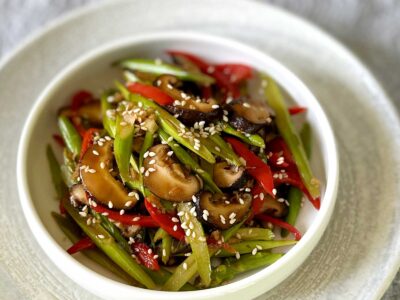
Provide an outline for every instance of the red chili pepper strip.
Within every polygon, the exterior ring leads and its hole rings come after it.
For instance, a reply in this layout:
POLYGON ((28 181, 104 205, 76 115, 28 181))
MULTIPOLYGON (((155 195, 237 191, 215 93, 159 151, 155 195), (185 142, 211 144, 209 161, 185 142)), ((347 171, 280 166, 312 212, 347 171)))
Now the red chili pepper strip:
POLYGON ((247 148, 247 146, 236 139, 227 136, 226 141, 233 147, 234 151, 246 161, 246 168, 249 174, 257 180, 266 192, 275 198, 274 189, 274 184, 271 170, 269 166, 260 159, 257 155, 247 148))
POLYGON ((294 106, 289 108, 288 107, 289 114, 292 115, 296 115, 307 111, 307 108, 305 107, 298 106, 294 106))
POLYGON ((266 151, 274 154, 270 158, 271 166, 274 172, 274 181, 275 185, 288 184, 296 187, 304 193, 315 208, 318 209, 320 208, 320 198, 313 198, 309 192, 306 188, 301 178, 296 165, 288 148, 285 142, 282 138, 278 137, 270 141, 266 146, 266 151), (274 155, 279 157, 283 157, 283 161, 281 161, 278 165, 277 160, 273 159, 274 155), (282 169, 286 171, 283 174, 281 171, 282 169))
POLYGON ((128 90, 133 93, 136 93, 146 98, 149 98, 161 105, 166 105, 174 103, 174 99, 167 94, 163 92, 163 91, 156 87, 136 82, 132 83, 129 83, 127 86, 128 90))
POLYGON ((172 56, 180 56, 184 57, 189 60, 198 67, 203 72, 207 72, 207 70, 210 65, 211 64, 209 64, 200 58, 192 54, 191 54, 181 51, 168 50, 167 53, 172 56))
POLYGON ((185 233, 181 227, 181 226, 180 222, 173 222, 172 219, 174 217, 166 213, 162 213, 157 207, 154 207, 152 203, 147 199, 146 198, 144 202, 146 208, 150 215, 156 223, 170 235, 175 238, 179 240, 184 240, 185 238, 185 233))
POLYGON ((260 194, 265 192, 261 185, 257 182, 252 189, 251 193, 252 193, 253 198, 252 205, 252 210, 254 214, 255 215, 256 215, 260 212, 263 205, 264 199, 261 199, 263 198, 259 196, 260 194), (256 197, 254 196, 259 195, 256 197))
POLYGON ((83 105, 93 100, 93 96, 90 92, 83 90, 82 90, 75 93, 72 98, 71 105, 71 109, 72 111, 76 111, 83 105))
POLYGON ((230 82, 234 84, 238 84, 244 80, 249 79, 253 76, 253 70, 251 67, 241 64, 231 64, 227 63, 229 64, 219 64, 215 66, 216 70, 220 71, 224 74, 229 77, 230 82))
POLYGON ((300 240, 302 236, 301 234, 295 227, 280 219, 269 216, 265 214, 259 214, 261 215, 257 215, 256 218, 262 221, 269 222, 274 225, 278 226, 287 230, 293 234, 296 240, 300 240))
POLYGON ((78 116, 73 115, 70 119, 75 128, 78 132, 82 138, 84 137, 86 130, 82 125, 81 120, 82 119, 78 116))
POLYGON ((152 249, 144 243, 140 242, 134 242, 131 246, 132 249, 134 253, 137 257, 142 265, 149 269, 154 270, 156 271, 160 269, 157 259, 156 259, 152 249))
POLYGON ((95 206, 97 207, 92 206, 91 208, 96 212, 101 214, 106 213, 107 217, 111 219, 121 223, 125 225, 136 225, 149 228, 156 228, 160 227, 157 222, 154 221, 152 217, 140 215, 126 214, 121 215, 119 212, 108 209, 103 206, 99 205, 95 206))
POLYGON ((89 147, 93 144, 93 136, 97 131, 98 133, 98 129, 94 128, 90 128, 84 133, 83 137, 81 149, 80 158, 81 159, 86 152, 89 147))
POLYGON ((72 255, 73 254, 84 250, 91 249, 95 248, 96 247, 92 240, 88 237, 85 237, 78 241, 69 248, 67 250, 68 253, 72 255))

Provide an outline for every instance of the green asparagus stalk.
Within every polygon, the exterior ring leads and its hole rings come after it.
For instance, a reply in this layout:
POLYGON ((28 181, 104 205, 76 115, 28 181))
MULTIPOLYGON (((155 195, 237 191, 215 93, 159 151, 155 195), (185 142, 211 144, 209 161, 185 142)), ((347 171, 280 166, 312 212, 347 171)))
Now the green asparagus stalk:
POLYGON ((172 242, 172 238, 166 231, 161 228, 159 228, 154 237, 154 240, 157 241, 161 239, 162 243, 161 244, 161 258, 164 264, 168 264, 167 263, 169 260, 171 254, 172 242))
POLYGON ((224 124, 223 131, 228 134, 236 137, 240 139, 247 144, 262 148, 265 148, 265 143, 263 138, 257 134, 251 134, 247 135, 237 130, 228 124, 224 124))
POLYGON ((210 150, 210 152, 226 160, 231 164, 235 166, 242 166, 243 164, 239 157, 237 155, 232 149, 224 140, 220 135, 216 134, 215 134, 205 138, 201 139, 203 144, 210 150))
MULTIPOLYGON (((286 222, 292 225, 295 225, 299 212, 300 212, 303 195, 302 191, 295 187, 291 187, 289 191, 288 197, 288 201, 290 204, 288 214, 285 219, 286 222)), ((311 132, 311 128, 309 124, 305 123, 302 128, 300 132, 300 137, 304 146, 305 151, 308 158, 310 158, 311 152, 312 139, 311 132)), ((287 237, 289 233, 286 229, 281 229, 281 237, 287 237)))
POLYGON ((295 162, 297 166, 303 182, 307 189, 314 198, 320 196, 320 185, 318 180, 313 175, 301 140, 296 132, 291 120, 283 97, 277 85, 272 78, 265 75, 262 75, 267 82, 265 93, 269 104, 275 112, 276 116, 275 121, 279 131, 289 148, 293 156, 295 162))
POLYGON ((69 151, 73 154, 75 158, 79 157, 81 149, 81 142, 82 144, 81 138, 79 134, 68 118, 65 116, 60 116, 58 119, 58 124, 60 131, 62 137, 69 151))
POLYGON ((175 271, 162 288, 162 290, 167 291, 179 291, 190 279, 196 275, 197 271, 197 264, 194 255, 191 255, 186 259, 177 267, 175 271))
POLYGON ((232 237, 236 234, 243 224, 247 221, 248 217, 247 215, 246 217, 244 217, 242 221, 223 231, 222 232, 223 241, 226 242, 228 242, 231 238, 232 237))
POLYGON ((119 65, 124 68, 150 73, 158 75, 167 74, 173 75, 177 77, 182 80, 191 81, 197 82, 206 85, 212 84, 216 81, 211 77, 202 73, 193 73, 183 70, 183 69, 173 65, 149 59, 128 59, 120 62, 119 61, 119 65))
POLYGON ((131 179, 129 171, 130 163, 130 158, 132 154, 132 147, 134 131, 134 124, 129 123, 124 121, 123 117, 118 114, 116 120, 116 132, 114 142, 114 154, 117 164, 118 168, 121 178, 124 182, 130 181, 131 179))
POLYGON ((110 96, 115 92, 111 90, 109 91, 103 92, 102 96, 101 97, 101 106, 102 114, 103 126, 109 135, 113 138, 115 137, 116 131, 116 122, 107 112, 112 110, 113 108, 111 104, 109 103, 108 98, 110 96))
POLYGON ((210 283, 211 279, 211 271, 210 256, 207 244, 202 225, 198 220, 193 214, 194 208, 190 202, 185 203, 179 203, 178 208, 179 213, 182 225, 183 227, 185 223, 188 228, 186 231, 187 240, 191 247, 193 255, 197 264, 197 271, 202 281, 203 286, 207 287, 210 283))
POLYGON ((271 240, 269 241, 262 240, 258 241, 244 241, 237 243, 233 243, 229 245, 236 251, 233 253, 223 249, 215 254, 218 257, 225 257, 234 256, 238 252, 241 254, 253 253, 253 251, 258 252, 256 251, 261 251, 276 248, 278 247, 289 246, 297 243, 293 240, 271 240))
POLYGON ((156 285, 146 272, 144 272, 138 263, 123 249, 119 245, 109 233, 100 224, 96 223, 91 225, 87 225, 87 217, 80 216, 78 212, 68 201, 64 199, 63 204, 68 213, 85 233, 96 245, 100 249, 112 260, 127 273, 133 278, 145 286, 150 289, 155 289, 156 285))
POLYGON ((232 279, 239 274, 245 272, 262 267, 272 264, 283 256, 283 254, 271 253, 258 253, 254 255, 245 255, 235 262, 227 265, 221 265, 216 268, 212 273, 212 279, 211 286, 218 286, 224 282, 232 279))
POLYGON ((211 175, 203 169, 201 167, 191 156, 189 153, 188 153, 181 147, 173 141, 165 131, 161 130, 160 129, 159 134, 160 138, 166 143, 167 143, 174 152, 175 156, 179 159, 180 162, 188 167, 202 178, 207 185, 210 190, 215 193, 223 193, 219 188, 214 182, 211 175))
POLYGON ((57 195, 57 199, 61 199, 65 197, 66 196, 68 192, 68 188, 64 182, 62 175, 60 166, 50 145, 48 145, 46 151, 46 153, 50 169, 52 179, 57 195))
MULTIPOLYGON (((130 284, 134 286, 142 286, 118 266, 109 258, 102 252, 98 249, 88 249, 82 252, 82 253, 90 259, 102 266, 130 284)), ((78 233, 80 230, 79 226, 78 226, 69 219, 62 216, 52 211, 52 216, 60 228, 67 237, 72 243, 76 243, 81 238, 78 233)))
POLYGON ((265 240, 263 241, 273 240, 275 236, 273 232, 269 229, 265 228, 253 228, 248 227, 244 228, 240 228, 237 232, 235 236, 239 239, 242 240, 265 240))

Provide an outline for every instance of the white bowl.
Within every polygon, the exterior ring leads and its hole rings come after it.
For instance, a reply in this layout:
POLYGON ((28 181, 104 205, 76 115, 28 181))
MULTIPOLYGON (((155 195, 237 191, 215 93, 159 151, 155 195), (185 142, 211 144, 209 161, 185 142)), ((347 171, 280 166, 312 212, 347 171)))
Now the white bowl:
POLYGON ((338 183, 338 156, 333 133, 326 116, 318 102, 305 85, 291 72, 281 64, 266 54, 240 43, 223 38, 191 32, 162 32, 142 35, 115 41, 91 51, 69 65, 52 80, 37 100, 25 124, 19 146, 17 169, 18 185, 21 203, 25 216, 34 235, 43 249, 58 268, 73 280, 86 289, 103 298, 110 299, 175 299, 250 299, 262 294, 275 286, 286 278, 306 259, 321 237, 328 223, 334 206, 338 183), (111 63, 121 58, 134 57, 165 57, 166 49, 176 49, 194 53, 213 62, 240 62, 251 65, 273 77, 295 102, 308 108, 307 119, 313 129, 314 139, 312 165, 314 173, 323 183, 321 208, 318 212, 306 201, 296 225, 304 234, 302 239, 279 260, 270 266, 238 277, 230 283, 216 288, 187 292, 166 292, 141 289, 124 284, 117 278, 80 254, 69 256, 65 250, 70 244, 50 215, 51 211, 57 211, 58 202, 54 200, 55 194, 48 168, 45 152, 46 145, 53 142, 51 137, 57 130, 56 115, 59 108, 64 105, 75 91, 83 88, 95 91, 112 86, 114 78, 120 78, 120 72, 111 67, 111 63))

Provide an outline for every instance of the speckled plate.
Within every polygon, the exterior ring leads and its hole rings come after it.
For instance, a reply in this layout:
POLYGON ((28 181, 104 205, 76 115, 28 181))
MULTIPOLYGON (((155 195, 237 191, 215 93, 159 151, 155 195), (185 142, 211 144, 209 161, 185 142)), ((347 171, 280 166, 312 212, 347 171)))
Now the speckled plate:
POLYGON ((84 9, 65 18, 29 40, 0 66, 0 133, 1 147, 0 166, 1 170, 0 203, 2 209, 0 215, 0 289, 2 297, 25 299, 93 299, 94 296, 83 290, 62 274, 46 257, 33 238, 22 215, 17 193, 15 173, 17 143, 22 126, 33 101, 56 73, 83 53, 111 40, 140 33, 165 29, 191 29, 237 39, 268 53, 285 64, 304 81, 320 101, 334 128, 339 148, 341 169, 339 193, 335 211, 322 240, 304 264, 291 277, 259 299, 375 299, 381 296, 392 280, 400 264, 400 203, 397 198, 400 193, 399 177, 400 159, 397 154, 400 146, 400 125, 394 109, 379 85, 365 67, 339 43, 312 25, 283 11, 252 1, 233 0, 211 1, 158 0, 144 1, 113 1, 101 6, 84 9))

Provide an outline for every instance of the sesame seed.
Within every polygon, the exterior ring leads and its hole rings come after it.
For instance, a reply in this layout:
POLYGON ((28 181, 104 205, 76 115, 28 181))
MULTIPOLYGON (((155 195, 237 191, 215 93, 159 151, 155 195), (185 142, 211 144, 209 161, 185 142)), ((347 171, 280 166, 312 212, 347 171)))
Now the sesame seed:
POLYGON ((147 250, 148 254, 152 254, 152 252, 153 252, 151 248, 147 250))
POLYGON ((145 172, 145 168, 144 167, 140 167, 140 173, 144 174, 143 173, 145 172))
POLYGON ((149 154, 149 151, 146 151, 143 156, 145 158, 147 158, 149 154))
POLYGON ((184 229, 188 229, 188 227, 186 223, 187 222, 182 222, 181 224, 181 228, 184 229))
POLYGON ((244 200, 241 198, 239 198, 239 203, 242 205, 244 205, 244 200))
POLYGON ((277 194, 277 190, 274 188, 272 191, 273 195, 276 195, 277 194))
POLYGON ((178 223, 179 221, 179 219, 175 217, 171 217, 173 218, 171 219, 174 223, 178 223))
POLYGON ((137 216, 132 219, 135 223, 136 222, 140 220, 140 216, 137 216))
POLYGON ((184 270, 187 270, 188 267, 186 262, 184 262, 182 266, 184 270))
POLYGON ((196 207, 192 207, 190 210, 190 212, 192 215, 195 211, 196 207))
POLYGON ((258 251, 257 248, 254 248, 252 251, 252 255, 256 255, 257 251, 258 251))
POLYGON ((195 195, 192 195, 192 200, 195 204, 197 201, 197 199, 195 195))
POLYGON ((104 239, 104 235, 100 234, 98 234, 97 237, 101 239, 104 239))
POLYGON ((222 150, 217 146, 215 146, 215 150, 219 152, 222 150))
POLYGON ((148 155, 151 157, 154 157, 156 154, 157 153, 151 152, 150 151, 148 155))
POLYGON ((234 212, 233 212, 229 215, 229 219, 232 219, 236 217, 236 213, 234 212))
POLYGON ((191 231, 192 230, 188 229, 185 231, 185 235, 188 237, 191 235, 191 231))
POLYGON ((229 223, 232 225, 233 224, 237 221, 236 220, 235 218, 231 219, 230 219, 229 223))
POLYGON ((251 192, 251 189, 247 187, 246 189, 245 187, 245 192, 251 192))
POLYGON ((220 215, 220 219, 222 224, 226 224, 226 221, 224 216, 222 215, 220 215))
POLYGON ((192 222, 189 223, 189 228, 192 229, 194 229, 194 226, 192 222))
POLYGON ((100 162, 100 168, 103 169, 105 168, 105 163, 104 162, 100 162))
POLYGON ((207 215, 203 213, 203 215, 202 216, 205 221, 209 220, 208 219, 208 216, 207 215))
POLYGON ((184 212, 182 211, 180 211, 176 214, 179 216, 183 216, 184 214, 184 212))
MULTIPOLYGON (((158 259, 159 256, 157 254, 153 256, 154 259, 158 259)), ((165 249, 164 248, 164 250, 165 250, 165 249)))
POLYGON ((259 195, 260 199, 263 200, 264 200, 265 196, 265 195, 262 191, 259 195))
POLYGON ((219 105, 215 104, 213 105, 212 106, 213 109, 218 109, 219 107, 219 105))
POLYGON ((192 234, 192 238, 195 238, 196 236, 196 234, 193 230, 192 234))
POLYGON ((93 150, 92 153, 97 156, 99 156, 99 152, 95 150, 93 150))
POLYGON ((173 231, 177 231, 178 227, 179 226, 175 225, 173 227, 173 231))
POLYGON ((123 210, 122 208, 119 213, 121 214, 119 215, 123 215, 125 212, 124 208, 123 210))
POLYGON ((153 159, 149 161, 149 163, 150 165, 155 163, 156 162, 155 159, 153 159))
POLYGON ((244 105, 243 106, 247 108, 251 107, 250 106, 250 104, 246 102, 242 104, 244 105))
POLYGON ((110 215, 107 213, 109 212, 104 212, 102 213, 101 214, 101 215, 106 216, 110 215))
POLYGON ((277 201, 281 203, 282 203, 286 200, 283 198, 278 198, 277 201))
POLYGON ((156 170, 156 169, 151 167, 147 169, 149 170, 147 171, 151 172, 155 172, 156 170))
POLYGON ((79 215, 83 216, 81 217, 86 217, 87 216, 87 212, 85 212, 81 211, 80 213, 79 211, 79 215))
POLYGON ((223 117, 223 121, 226 122, 230 121, 229 120, 228 117, 224 115, 223 117))
POLYGON ((236 259, 239 260, 240 258, 240 254, 241 253, 237 252, 235 254, 236 259))
POLYGON ((108 203, 108 206, 110 209, 113 208, 113 204, 110 200, 108 203))
POLYGON ((162 256, 166 257, 164 256, 168 255, 166 253, 166 249, 162 249, 162 256))
POLYGON ((262 247, 260 245, 256 245, 256 247, 258 250, 262 250, 262 247))
POLYGON ((105 136, 105 138, 104 136, 105 140, 110 141, 112 140, 110 136, 105 136))
POLYGON ((93 174, 96 173, 96 170, 92 169, 89 169, 86 171, 93 174))

